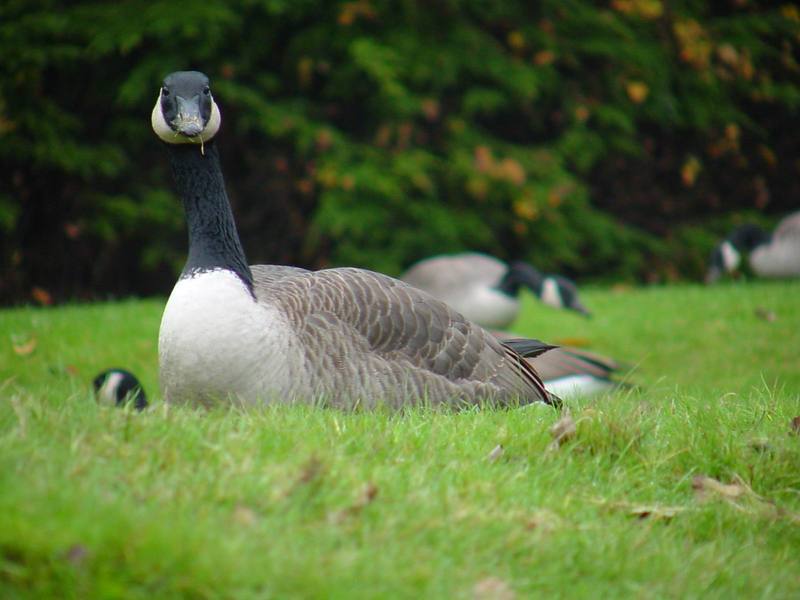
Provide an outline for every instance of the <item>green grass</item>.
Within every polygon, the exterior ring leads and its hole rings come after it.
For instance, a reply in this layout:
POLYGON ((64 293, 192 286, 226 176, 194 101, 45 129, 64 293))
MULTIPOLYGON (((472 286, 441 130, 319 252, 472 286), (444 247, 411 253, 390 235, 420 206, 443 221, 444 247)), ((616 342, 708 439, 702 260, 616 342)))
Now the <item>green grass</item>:
POLYGON ((157 396, 156 340, 161 301, 0 311, 0 597, 155 598, 300 597, 530 597, 799 597, 800 586, 800 436, 790 434, 790 420, 800 412, 800 282, 588 291, 583 295, 597 316, 592 321, 528 303, 515 331, 549 340, 576 340, 637 366, 631 378, 641 389, 571 404, 578 433, 556 449, 548 430, 560 417, 547 407, 505 411, 355 413, 299 407, 212 411, 156 406, 144 414, 96 406, 87 383, 99 369, 120 364, 139 374, 151 396, 157 396), (700 495, 691 482, 701 474, 732 486, 700 495), (499 443, 505 450, 495 462, 486 457, 499 443), (759 307, 776 313, 774 322, 758 317, 759 307))

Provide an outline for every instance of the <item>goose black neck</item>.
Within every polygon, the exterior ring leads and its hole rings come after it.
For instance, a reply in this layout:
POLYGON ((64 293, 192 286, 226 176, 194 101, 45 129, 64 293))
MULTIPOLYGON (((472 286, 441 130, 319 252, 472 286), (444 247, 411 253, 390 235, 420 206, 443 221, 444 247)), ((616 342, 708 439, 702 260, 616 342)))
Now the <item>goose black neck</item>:
POLYGON ((523 285, 528 288, 537 296, 541 294, 543 279, 541 273, 529 264, 520 261, 516 261, 509 264, 507 271, 498 285, 497 289, 510 296, 516 296, 523 285))
POLYGON ((759 226, 754 224, 744 224, 733 231, 728 238, 728 241, 734 245, 739 251, 751 251, 761 245, 771 242, 771 235, 759 226))
POLYGON ((205 143, 203 153, 200 146, 195 144, 168 144, 172 174, 179 194, 184 204, 189 234, 189 255, 181 277, 186 278, 201 272, 224 269, 234 272, 252 290, 253 279, 238 234, 226 192, 216 145, 212 141, 205 143))

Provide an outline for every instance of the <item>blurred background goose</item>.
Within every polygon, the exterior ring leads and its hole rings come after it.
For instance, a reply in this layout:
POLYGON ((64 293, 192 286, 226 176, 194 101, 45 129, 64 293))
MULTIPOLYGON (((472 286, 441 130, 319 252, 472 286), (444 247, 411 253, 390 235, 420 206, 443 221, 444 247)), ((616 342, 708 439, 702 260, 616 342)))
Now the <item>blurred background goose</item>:
POLYGON ((399 279, 425 291, 448 304, 467 318, 488 329, 505 329, 518 317, 520 309, 518 294, 522 287, 528 288, 544 303, 553 307, 570 309, 589 317, 589 312, 579 299, 576 285, 566 278, 556 275, 543 275, 531 265, 523 262, 508 263, 484 254, 471 252, 451 255, 441 255, 425 259, 411 266, 399 279))
MULTIPOLYGON (((563 400, 579 397, 593 396, 631 386, 616 378, 623 372, 630 371, 630 367, 606 356, 574 347, 556 346, 548 351, 527 359, 541 377, 547 390, 563 400)), ((509 333, 496 331, 492 333, 499 339, 514 347, 518 339, 509 333)))
MULTIPOLYGON (((396 407, 422 402, 453 405, 484 403, 507 405, 557 401, 545 389, 537 373, 519 353, 438 300, 398 280, 366 270, 344 267, 313 272, 287 266, 247 265, 228 200, 214 137, 221 125, 221 115, 204 73, 178 72, 165 77, 150 119, 154 131, 167 147, 173 178, 183 204, 189 232, 189 257, 164 309, 159 335, 160 380, 164 401, 209 404, 223 400, 247 403, 292 402, 319 402, 341 408, 368 407, 383 403, 396 407)), ((524 353, 534 355, 550 348, 543 344, 531 345, 524 353)))
POLYGON ((136 410, 143 410, 148 404, 145 392, 139 380, 129 371, 119 368, 111 368, 100 373, 92 380, 95 394, 99 402, 113 406, 123 406, 127 404, 132 404, 136 410))
POLYGON ((754 274, 760 277, 771 278, 783 278, 800 277, 800 211, 788 215, 778 224, 772 234, 754 224, 745 224, 736 229, 713 250, 706 278, 706 283, 713 283, 725 273, 732 273, 739 267, 743 253, 748 253, 748 263, 754 274))

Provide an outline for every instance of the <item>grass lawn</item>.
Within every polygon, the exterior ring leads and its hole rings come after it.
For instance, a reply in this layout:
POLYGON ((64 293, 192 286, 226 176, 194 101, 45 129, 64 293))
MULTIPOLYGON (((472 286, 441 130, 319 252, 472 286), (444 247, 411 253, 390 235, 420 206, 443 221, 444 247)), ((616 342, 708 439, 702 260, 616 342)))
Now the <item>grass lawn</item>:
POLYGON ((590 320, 528 302, 515 331, 550 341, 585 345, 636 365, 631 380, 641 388, 568 405, 577 433, 556 447, 549 429, 562 416, 546 406, 507 411, 356 413, 298 407, 210 411, 168 407, 157 401, 157 333, 162 300, 0 311, 0 598, 333 597, 338 598, 705 597, 800 598, 800 436, 792 433, 791 420, 800 414, 800 282, 633 289, 589 289, 582 295, 596 316, 590 320), (139 374, 155 406, 143 414, 97 406, 88 387, 93 374, 109 366, 124 366, 139 374))

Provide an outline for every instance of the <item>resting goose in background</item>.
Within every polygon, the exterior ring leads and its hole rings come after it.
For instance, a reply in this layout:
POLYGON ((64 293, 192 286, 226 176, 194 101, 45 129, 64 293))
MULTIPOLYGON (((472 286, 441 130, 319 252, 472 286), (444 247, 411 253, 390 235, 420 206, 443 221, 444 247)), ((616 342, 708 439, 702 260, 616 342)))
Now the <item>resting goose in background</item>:
POLYGON ((795 212, 782 220, 771 235, 755 224, 745 224, 736 229, 713 250, 706 278, 706 283, 713 283, 725 273, 732 273, 740 266, 742 253, 749 252, 748 261, 753 273, 760 277, 771 278, 785 278, 800 277, 800 212, 795 212))
POLYGON ((131 402, 136 410, 143 410, 148 404, 144 390, 139 381, 133 374, 126 370, 118 368, 104 370, 93 379, 93 385, 97 399, 102 403, 113 406, 123 406, 131 402))
MULTIPOLYGON (((278 402, 317 402, 341 408, 370 407, 380 404, 398 407, 420 403, 454 405, 474 404, 509 405, 557 401, 544 388, 540 378, 520 354, 437 299, 396 279, 362 269, 344 268, 311 271, 285 266, 247 265, 227 196, 214 137, 222 120, 205 75, 197 72, 176 72, 165 78, 152 114, 152 128, 167 147, 174 181, 184 206, 189 232, 189 258, 164 310, 159 335, 159 362, 162 393, 166 402, 205 404, 227 401, 255 404, 278 402)), ((525 352, 533 355, 550 347, 533 343, 525 352)))
POLYGON ((507 263, 479 252, 430 257, 413 265, 399 278, 407 283, 425 291, 448 304, 471 321, 490 329, 505 329, 516 319, 520 310, 520 303, 517 296, 521 287, 527 287, 544 303, 553 307, 570 309, 587 316, 591 313, 580 302, 575 284, 566 278, 555 275, 543 275, 532 266, 523 262, 507 263))
MULTIPOLYGON (((629 367, 610 358, 596 353, 573 347, 557 346, 542 354, 526 359, 534 368, 542 379, 546 389, 563 400, 600 394, 629 386, 624 382, 613 379, 623 371, 630 371, 629 367)), ((493 335, 507 344, 516 347, 518 338, 510 333, 494 331, 493 335)))

